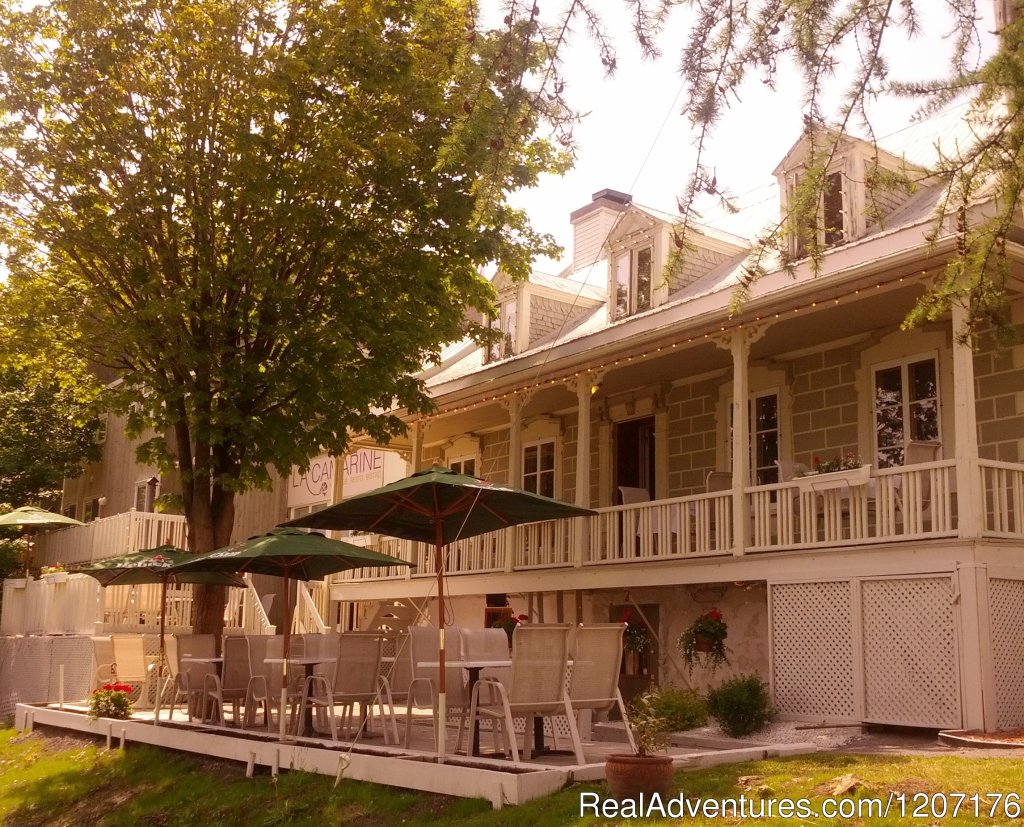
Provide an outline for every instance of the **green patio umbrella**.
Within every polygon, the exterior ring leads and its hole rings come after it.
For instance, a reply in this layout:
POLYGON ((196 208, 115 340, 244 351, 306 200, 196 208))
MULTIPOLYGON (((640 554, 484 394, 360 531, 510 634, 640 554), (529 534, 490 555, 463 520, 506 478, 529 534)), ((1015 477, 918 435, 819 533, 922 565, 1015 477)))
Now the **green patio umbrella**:
POLYGON ((28 550, 26 554, 25 567, 27 573, 31 565, 32 551, 32 535, 34 531, 85 525, 80 521, 64 515, 44 510, 34 506, 23 506, 0 516, 0 527, 16 527, 24 530, 28 541, 28 550))
POLYGON ((443 547, 451 542, 521 524, 564 518, 594 515, 594 511, 523 490, 499 485, 483 479, 456 473, 445 467, 435 466, 390 484, 350 498, 320 511, 289 521, 282 525, 324 529, 349 529, 380 533, 416 541, 431 543, 435 546, 439 608, 438 623, 440 629, 438 702, 440 713, 438 751, 444 754, 445 661, 443 605, 444 601, 444 568, 443 547))
MULTIPOLYGON (((409 562, 348 543, 328 538, 320 534, 289 528, 276 528, 268 533, 251 538, 244 542, 201 555, 191 555, 191 559, 175 566, 174 571, 184 573, 213 572, 256 573, 283 576, 285 598, 283 651, 285 660, 285 687, 282 692, 287 692, 287 659, 289 654, 291 617, 288 583, 291 579, 309 580, 320 579, 336 572, 365 567, 410 566, 409 562)), ((284 718, 282 714, 282 731, 284 726, 284 718)))
MULTIPOLYGON (((99 581, 102 586, 161 584, 158 681, 166 661, 165 640, 166 593, 168 583, 220 585, 246 588, 248 583, 236 574, 224 572, 180 572, 173 570, 174 566, 193 559, 197 555, 170 545, 164 545, 155 548, 101 560, 80 567, 75 570, 90 575, 99 581)), ((156 712, 154 719, 158 724, 161 690, 158 685, 156 712)))

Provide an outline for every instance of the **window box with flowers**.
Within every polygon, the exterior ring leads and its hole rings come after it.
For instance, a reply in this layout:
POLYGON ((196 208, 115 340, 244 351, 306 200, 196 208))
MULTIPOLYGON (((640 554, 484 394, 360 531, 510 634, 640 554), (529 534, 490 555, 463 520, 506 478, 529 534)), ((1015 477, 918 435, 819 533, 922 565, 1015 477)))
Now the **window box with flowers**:
POLYGON ((516 614, 509 614, 497 620, 492 624, 492 628, 500 628, 504 630, 508 637, 509 648, 511 648, 513 635, 515 630, 519 625, 528 621, 528 616, 524 614, 514 615, 516 614))
POLYGON ((701 614, 682 634, 677 643, 683 659, 690 670, 696 663, 713 671, 727 661, 725 642, 728 633, 727 626, 720 611, 715 607, 701 614))
POLYGON ((68 573, 62 563, 58 562, 53 565, 41 567, 41 577, 44 581, 52 583, 62 583, 67 581, 68 577, 68 573))
POLYGON ((129 685, 114 683, 108 683, 91 693, 89 700, 88 716, 92 718, 105 718, 121 720, 126 720, 132 715, 133 705, 131 698, 133 687, 129 685))
POLYGON ((830 473, 838 471, 856 470, 863 465, 857 456, 851 453, 847 453, 846 455, 834 458, 824 459, 816 455, 812 457, 812 470, 804 474, 819 474, 830 473))

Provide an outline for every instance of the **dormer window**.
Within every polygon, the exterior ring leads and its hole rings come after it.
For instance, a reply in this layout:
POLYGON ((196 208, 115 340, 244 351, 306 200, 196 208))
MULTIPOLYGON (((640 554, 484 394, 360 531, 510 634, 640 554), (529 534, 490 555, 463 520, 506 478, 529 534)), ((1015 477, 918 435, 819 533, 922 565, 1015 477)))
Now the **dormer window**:
MULTIPOLYGON (((814 231, 819 246, 830 247, 840 244, 852 236, 851 228, 847 219, 848 213, 846 206, 847 194, 843 172, 836 171, 825 175, 825 188, 819 200, 818 214, 814 223, 814 231)), ((806 256, 806 237, 794 234, 792 242, 792 250, 796 257, 806 256)), ((796 192, 802 179, 801 175, 792 175, 789 193, 789 202, 792 207, 796 200, 796 192)))
POLYGON ((651 309, 652 297, 653 247, 648 246, 621 252, 614 257, 615 304, 613 312, 613 321, 651 309))
POLYGON ((500 304, 498 316, 490 320, 490 328, 501 332, 501 338, 488 345, 484 355, 484 363, 486 364, 515 355, 517 307, 517 302, 514 298, 500 304))

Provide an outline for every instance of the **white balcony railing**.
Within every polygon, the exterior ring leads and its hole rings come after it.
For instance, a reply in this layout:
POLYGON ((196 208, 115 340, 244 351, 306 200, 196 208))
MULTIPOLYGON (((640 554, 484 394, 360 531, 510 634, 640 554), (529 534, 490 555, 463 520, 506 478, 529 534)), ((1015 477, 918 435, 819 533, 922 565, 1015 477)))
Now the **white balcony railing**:
POLYGON ((165 544, 187 548, 185 516, 133 511, 94 520, 86 524, 39 535, 34 541, 33 565, 43 565, 61 562, 65 565, 83 563, 157 547, 165 544))

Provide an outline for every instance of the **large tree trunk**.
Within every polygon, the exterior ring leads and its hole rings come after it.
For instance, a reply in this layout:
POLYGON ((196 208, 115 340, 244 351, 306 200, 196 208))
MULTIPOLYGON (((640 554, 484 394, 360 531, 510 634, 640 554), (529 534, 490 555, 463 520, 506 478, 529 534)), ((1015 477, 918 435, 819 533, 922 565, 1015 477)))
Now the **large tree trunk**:
MULTIPOLYGON (((224 547, 230 543, 234 519, 234 494, 216 489, 207 510, 209 519, 203 521, 201 533, 193 543, 192 551, 203 552, 224 547)), ((218 654, 224 629, 224 615, 227 597, 227 586, 197 585, 194 589, 193 630, 197 634, 214 634, 217 641, 218 654)))
MULTIPOLYGON (((216 472, 211 470, 209 446, 197 444, 193 450, 189 429, 183 418, 175 427, 177 454, 182 470, 188 472, 183 476, 182 495, 188 530, 189 550, 198 553, 206 553, 230 544, 234 521, 234 493, 210 482, 216 472)), ((193 619, 193 632, 197 634, 214 634, 218 652, 224 629, 224 614, 227 596, 226 587, 198 585, 194 588, 193 619)))

